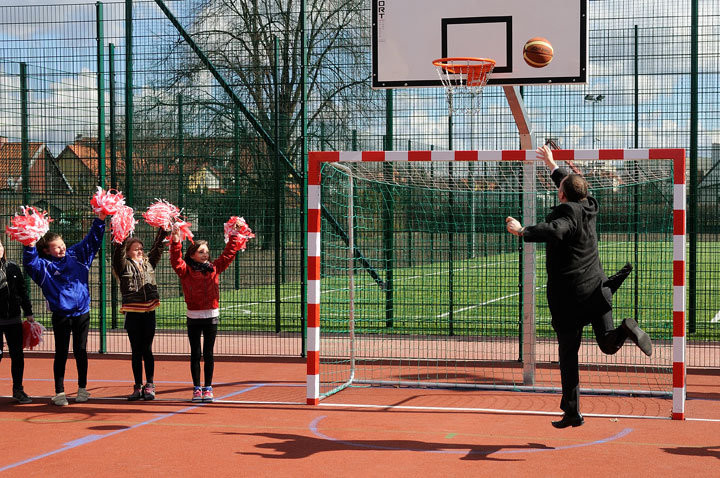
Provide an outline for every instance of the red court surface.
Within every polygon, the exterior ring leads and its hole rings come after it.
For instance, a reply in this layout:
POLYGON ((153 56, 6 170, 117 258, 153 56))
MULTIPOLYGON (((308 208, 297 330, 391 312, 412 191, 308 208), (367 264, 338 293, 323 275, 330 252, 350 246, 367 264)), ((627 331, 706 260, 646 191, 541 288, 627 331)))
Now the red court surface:
MULTIPOLYGON (((52 387, 52 358, 35 356, 26 359, 25 389, 35 399, 31 405, 16 405, 8 396, 0 397, 0 475, 5 476, 109 476, 345 476, 629 476, 718 476, 720 465, 720 376, 690 374, 686 421, 669 421, 671 405, 669 399, 593 396, 582 397, 581 405, 587 421, 583 427, 557 430, 549 424, 557 415, 558 394, 479 391, 422 390, 399 388, 345 390, 314 407, 305 405, 305 365, 298 361, 216 362, 215 403, 190 403, 189 364, 184 361, 158 361, 156 367, 157 401, 128 402, 123 397, 131 392, 130 359, 91 359, 88 388, 93 395, 87 404, 72 401, 76 390, 74 362, 69 360, 66 387, 71 405, 60 408, 49 404, 52 387)), ((9 359, 0 362, 0 392, 10 394, 9 359)))

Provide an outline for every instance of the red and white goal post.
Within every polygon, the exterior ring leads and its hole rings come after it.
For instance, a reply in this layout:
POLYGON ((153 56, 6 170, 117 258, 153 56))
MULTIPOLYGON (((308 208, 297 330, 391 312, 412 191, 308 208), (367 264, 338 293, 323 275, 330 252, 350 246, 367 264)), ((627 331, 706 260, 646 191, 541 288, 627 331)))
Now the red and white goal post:
MULTIPOLYGON (((500 150, 496 151, 379 151, 309 152, 308 176, 307 215, 307 404, 316 405, 324 398, 351 385, 353 380, 363 384, 373 384, 373 380, 362 380, 353 370, 344 384, 323 393, 323 364, 321 360, 323 349, 321 310, 324 310, 321 294, 321 264, 323 208, 321 198, 323 167, 327 163, 358 165, 362 163, 452 163, 475 163, 498 164, 521 163, 523 167, 531 165, 535 168, 536 152, 531 150, 500 150)), ((671 178, 672 196, 672 233, 672 317, 666 317, 672 324, 672 341, 668 340, 668 376, 671 368, 671 391, 667 389, 667 395, 672 395, 672 419, 685 419, 686 373, 685 305, 686 201, 686 161, 684 149, 602 149, 598 150, 553 150, 554 159, 561 165, 563 161, 595 163, 633 161, 651 162, 664 160, 672 166, 671 178)), ((507 389, 545 389, 533 386, 535 361, 527 353, 523 356, 532 365, 523 364, 523 379, 528 388, 511 384, 507 389)), ((525 341, 530 337, 532 344, 523 343, 521 352, 535 351, 534 322, 527 322, 523 334, 525 341)), ((393 360, 376 351, 375 360, 393 360)), ((356 349, 351 347, 348 352, 355 361, 356 349)), ((460 388, 472 388, 472 383, 463 383, 460 388)), ((524 223, 530 224, 533 219, 531 213, 524 223)), ((335 329, 332 340, 337 340, 339 335, 335 329)), ((504 222, 504 216, 491 219, 504 222)), ((354 267, 348 266, 350 279, 354 267)), ((379 379, 380 385, 390 383, 379 379)), ((401 386, 408 385, 404 382, 396 382, 401 386)), ((351 258, 357 256, 352 249, 351 258)), ((544 274, 537 274, 542 280, 544 274)), ((493 387, 502 389, 502 385, 493 387)))

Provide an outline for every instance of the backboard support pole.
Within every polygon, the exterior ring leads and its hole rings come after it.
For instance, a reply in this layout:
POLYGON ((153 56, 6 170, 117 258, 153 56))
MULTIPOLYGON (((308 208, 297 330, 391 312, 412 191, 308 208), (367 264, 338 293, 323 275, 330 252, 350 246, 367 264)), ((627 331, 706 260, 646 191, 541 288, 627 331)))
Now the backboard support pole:
MULTIPOLYGON (((536 292, 535 273, 536 268, 535 259, 535 244, 523 242, 523 272, 522 283, 523 305, 522 350, 523 372, 523 385, 534 385, 536 361, 535 349, 536 337, 535 320, 536 292)), ((521 149, 532 151, 537 148, 536 141, 534 137, 531 124, 518 86, 502 86, 519 132, 521 149)), ((522 224, 527 225, 536 224, 536 196, 535 191, 536 161, 526 161, 523 168, 523 211, 522 224)))

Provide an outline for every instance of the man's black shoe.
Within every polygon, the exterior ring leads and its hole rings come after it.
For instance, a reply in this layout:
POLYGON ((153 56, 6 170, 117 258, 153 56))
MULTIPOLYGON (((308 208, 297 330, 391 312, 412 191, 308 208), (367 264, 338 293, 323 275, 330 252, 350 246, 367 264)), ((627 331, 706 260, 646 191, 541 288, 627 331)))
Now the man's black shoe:
POLYGON ((561 429, 569 427, 578 427, 584 424, 583 416, 579 414, 575 416, 571 416, 564 414, 561 420, 557 421, 552 421, 552 426, 556 428, 561 429))
POLYGON ((617 272, 608 278, 604 285, 611 289, 613 295, 621 286, 625 280, 633 270, 633 266, 628 262, 617 272))
POLYGON ((628 336, 642 351, 645 355, 650 356, 652 355, 652 343, 649 335, 640 328, 635 320, 631 318, 627 318, 622 321, 622 326, 628 336))

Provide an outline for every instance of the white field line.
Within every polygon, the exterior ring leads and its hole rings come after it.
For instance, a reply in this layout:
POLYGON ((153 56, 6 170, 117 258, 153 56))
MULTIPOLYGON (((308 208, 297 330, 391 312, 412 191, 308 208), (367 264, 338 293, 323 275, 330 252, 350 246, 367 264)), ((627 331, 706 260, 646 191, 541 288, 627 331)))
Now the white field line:
MULTIPOLYGON (((459 309, 453 310, 453 314, 457 314, 480 307, 512 297, 520 295, 518 292, 512 294, 492 299, 488 301, 459 309)), ((447 316, 451 313, 449 311, 442 314, 436 316, 436 318, 442 318, 447 316)), ((540 290, 546 287, 545 285, 536 287, 536 290, 540 290)))
MULTIPOLYGON (((247 303, 233 305, 219 308, 221 311, 241 308, 240 311, 245 314, 249 314, 253 313, 249 310, 241 307, 251 307, 263 304, 267 304, 269 302, 253 302, 247 303)), ((468 268, 461 268, 453 269, 453 272, 458 272, 464 270, 476 269, 516 261, 503 261, 499 262, 495 262, 487 264, 484 264, 468 268)), ((415 279, 424 277, 428 277, 445 273, 449 271, 440 271, 431 274, 423 275, 418 275, 407 277, 400 277, 393 280, 399 281, 415 279)), ((322 291, 322 294, 328 294, 347 290, 347 288, 339 288, 337 289, 333 289, 322 291)), ((299 299, 302 295, 296 294, 294 295, 285 297, 281 297, 281 301, 296 299, 299 299)))

